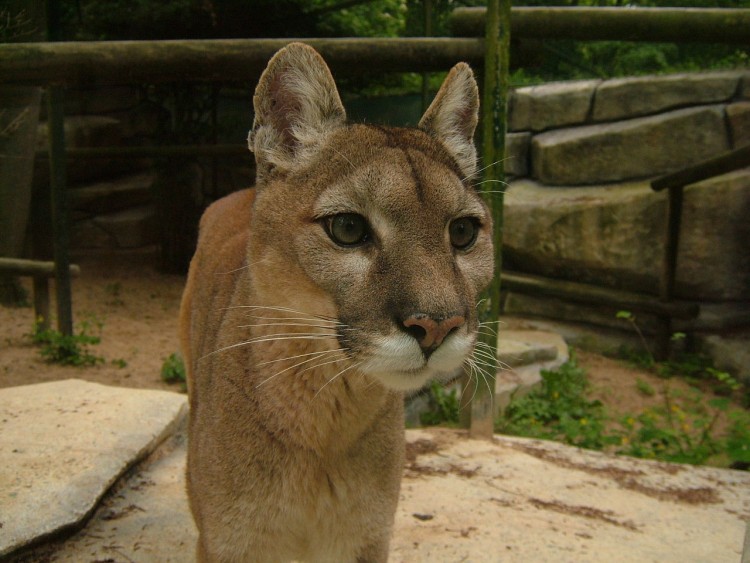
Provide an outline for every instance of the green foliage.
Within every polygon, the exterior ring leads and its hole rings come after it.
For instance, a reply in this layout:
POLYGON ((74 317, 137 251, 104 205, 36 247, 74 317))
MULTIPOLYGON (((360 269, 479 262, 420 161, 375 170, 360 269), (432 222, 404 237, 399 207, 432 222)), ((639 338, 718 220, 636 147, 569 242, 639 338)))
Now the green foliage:
POLYGON ((89 347, 100 343, 100 337, 94 335, 90 332, 95 328, 100 332, 102 324, 91 320, 87 320, 80 323, 78 332, 68 336, 54 329, 42 329, 40 323, 35 323, 31 336, 33 343, 40 345, 40 353, 45 360, 51 363, 80 367, 91 366, 104 362, 104 358, 95 355, 91 352, 89 347))
POLYGON ((457 424, 459 421, 459 400, 456 389, 452 389, 448 392, 439 382, 433 381, 430 388, 428 396, 428 406, 429 410, 420 414, 420 420, 421 424, 426 426, 442 424, 457 424))
POLYGON ((586 395, 588 383, 584 370, 578 366, 573 357, 556 371, 542 371, 542 387, 510 403, 498 425, 498 430, 502 433, 562 441, 569 444, 592 449, 601 449, 611 441, 604 431, 605 415, 601 402, 588 399, 586 395))
POLYGON ((647 382, 639 378, 636 381, 636 386, 638 390, 642 395, 650 397, 656 395, 656 392, 652 386, 647 382))
POLYGON ((709 407, 700 392, 696 391, 687 396, 682 396, 667 387, 662 391, 663 401, 659 406, 647 409, 638 415, 624 417, 621 421, 622 431, 618 453, 644 458, 657 459, 674 462, 697 464, 705 463, 709 458, 721 451, 722 447, 721 440, 712 431, 720 413, 728 408, 728 404, 713 403, 709 407))
MULTIPOLYGON (((585 373, 573 359, 556 370, 542 373, 543 381, 540 388, 523 397, 513 400, 497 424, 498 431, 508 434, 560 441, 568 444, 643 458, 694 464, 711 463, 745 468, 750 461, 750 413, 732 406, 728 398, 707 399, 705 394, 696 389, 686 392, 678 392, 667 385, 660 391, 661 399, 659 405, 614 420, 607 414, 601 403, 588 397, 589 386, 585 373), (728 429, 721 434, 716 429, 716 423, 723 413, 729 421, 728 429)), ((653 397, 657 393, 648 383, 638 380, 636 384, 642 393, 653 397)))
POLYGON ((173 384, 177 383, 181 384, 182 391, 186 389, 186 371, 183 359, 179 353, 173 353, 162 363, 161 373, 161 377, 163 381, 169 384, 173 384))

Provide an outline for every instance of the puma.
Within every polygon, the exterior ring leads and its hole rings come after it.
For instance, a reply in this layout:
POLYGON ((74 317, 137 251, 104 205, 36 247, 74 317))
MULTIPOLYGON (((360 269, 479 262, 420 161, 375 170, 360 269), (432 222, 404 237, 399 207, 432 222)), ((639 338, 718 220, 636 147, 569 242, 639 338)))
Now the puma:
POLYGON ((181 340, 187 367, 190 408, 187 476, 190 505, 199 533, 197 556, 200 561, 264 562, 289 561, 350 562, 387 561, 404 460, 403 392, 417 390, 432 378, 454 376, 471 359, 477 337, 476 297, 493 276, 492 225, 488 209, 471 185, 477 161, 472 139, 478 116, 478 91, 473 75, 466 63, 454 66, 416 129, 348 124, 333 78, 321 56, 309 46, 293 42, 270 59, 254 94, 255 120, 247 142, 257 161, 257 187, 218 200, 202 216, 197 250, 192 261, 181 309, 181 340))

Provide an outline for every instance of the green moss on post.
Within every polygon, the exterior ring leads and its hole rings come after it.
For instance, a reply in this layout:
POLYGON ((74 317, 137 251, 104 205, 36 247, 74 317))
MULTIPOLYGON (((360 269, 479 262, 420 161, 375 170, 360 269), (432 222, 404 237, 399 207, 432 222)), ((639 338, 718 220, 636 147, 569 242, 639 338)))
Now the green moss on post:
POLYGON ((510 0, 489 0, 487 9, 486 30, 486 53, 484 74, 482 114, 483 130, 482 156, 483 170, 481 189, 491 209, 494 224, 495 266, 495 275, 480 304, 478 313, 480 322, 491 323, 479 334, 479 344, 485 381, 478 381, 473 377, 466 394, 473 397, 471 404, 471 419, 469 429, 471 438, 492 439, 495 410, 494 399, 497 349, 496 324, 500 311, 500 277, 502 266, 503 198, 505 138, 508 91, 508 78, 510 43, 510 0))

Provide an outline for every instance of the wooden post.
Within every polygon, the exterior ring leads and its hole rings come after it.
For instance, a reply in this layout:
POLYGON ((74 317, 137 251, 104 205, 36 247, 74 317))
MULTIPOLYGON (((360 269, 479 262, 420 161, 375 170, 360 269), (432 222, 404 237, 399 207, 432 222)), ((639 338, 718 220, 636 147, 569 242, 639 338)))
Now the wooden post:
MULTIPOLYGON (((47 91, 48 122, 50 159, 50 176, 54 246, 53 254, 56 267, 56 292, 58 329, 63 335, 73 335, 73 325, 69 250, 68 199, 66 179, 63 90, 57 86, 50 86, 47 91)), ((51 41, 61 41, 60 7, 59 0, 46 0, 47 12, 48 38, 51 41)))
POLYGON ((496 410, 494 404, 495 381, 497 368, 497 338, 494 334, 500 311, 500 277, 502 265, 503 197, 505 138, 507 109, 510 38, 510 0, 490 0, 488 4, 486 26, 486 51, 483 86, 482 123, 483 128, 482 157, 484 167, 481 188, 490 207, 494 224, 493 240, 495 248, 495 275, 479 306, 479 321, 491 323, 486 330, 480 331, 479 340, 483 359, 490 365, 483 368, 485 380, 480 382, 473 376, 471 386, 463 393, 472 397, 469 433, 472 438, 492 439, 496 410))
MULTIPOLYGON (((423 0, 423 12, 424 34, 425 37, 430 37, 433 33, 433 0, 423 0)), ((429 73, 423 72, 421 77, 422 81, 422 112, 426 111, 430 104, 429 93, 429 73)))
MULTIPOLYGON (((675 282, 683 199, 683 186, 669 188, 667 201, 666 220, 665 244, 660 281, 660 300, 665 303, 673 301, 675 282)), ((670 316, 659 316, 659 325, 657 333, 657 340, 656 355, 658 360, 665 360, 669 357, 672 324, 670 316)))

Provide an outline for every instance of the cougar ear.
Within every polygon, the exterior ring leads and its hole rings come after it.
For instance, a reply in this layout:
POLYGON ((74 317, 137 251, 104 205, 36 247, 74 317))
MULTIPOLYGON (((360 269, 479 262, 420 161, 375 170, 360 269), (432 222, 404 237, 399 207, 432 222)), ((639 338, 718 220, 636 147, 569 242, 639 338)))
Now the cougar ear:
POLYGON ((479 97, 477 84, 471 69, 466 63, 459 63, 450 70, 435 98, 419 122, 419 128, 441 141, 456 160, 462 172, 468 177, 476 173, 476 149, 472 138, 478 122, 479 97))
POLYGON ((258 180, 273 171, 287 171, 304 163, 315 151, 329 133, 344 124, 346 115, 332 76, 328 67, 320 55, 311 47, 301 43, 292 43, 276 53, 269 62, 258 83, 253 100, 255 115, 253 126, 248 137, 248 146, 255 154, 256 159, 258 180))

